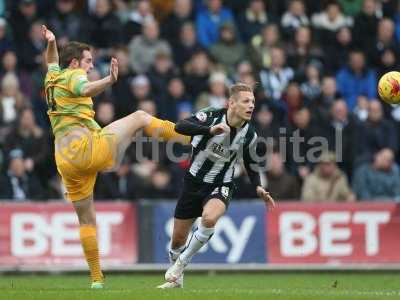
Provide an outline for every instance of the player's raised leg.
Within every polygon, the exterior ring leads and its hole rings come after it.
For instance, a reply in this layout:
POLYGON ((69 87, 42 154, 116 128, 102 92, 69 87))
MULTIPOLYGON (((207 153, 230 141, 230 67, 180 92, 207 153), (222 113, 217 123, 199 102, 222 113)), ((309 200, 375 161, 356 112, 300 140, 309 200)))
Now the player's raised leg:
POLYGON ((96 220, 94 203, 93 199, 93 195, 88 197, 88 198, 73 202, 73 205, 78 217, 80 228, 79 230, 80 234, 80 238, 86 260, 88 264, 90 271, 92 283, 91 287, 95 289, 103 288, 104 282, 104 277, 101 270, 99 253, 97 237, 96 230, 96 220))
POLYGON ((167 271, 165 275, 165 279, 169 282, 175 282, 181 277, 183 273, 185 268, 191 260, 196 253, 207 243, 214 233, 216 224, 219 218, 224 214, 226 210, 226 206, 219 198, 213 198, 208 201, 204 207, 200 223, 197 229, 194 233, 189 241, 187 246, 183 252, 179 256, 176 261, 167 271))
MULTIPOLYGON (((174 264, 182 252, 184 251, 187 239, 193 225, 195 218, 187 219, 180 219, 174 218, 174 224, 172 236, 168 252, 170 263, 174 264)), ((161 289, 176 288, 183 288, 183 278, 184 278, 183 274, 174 282, 167 282, 157 287, 161 289)))
POLYGON ((169 121, 156 118, 141 110, 138 110, 125 117, 113 122, 104 128, 103 132, 116 135, 117 136, 116 163, 117 165, 122 159, 126 149, 132 142, 134 137, 139 130, 143 129, 145 134, 148 136, 167 141, 173 140, 183 144, 190 144, 190 137, 178 133, 174 131, 175 124, 169 121))

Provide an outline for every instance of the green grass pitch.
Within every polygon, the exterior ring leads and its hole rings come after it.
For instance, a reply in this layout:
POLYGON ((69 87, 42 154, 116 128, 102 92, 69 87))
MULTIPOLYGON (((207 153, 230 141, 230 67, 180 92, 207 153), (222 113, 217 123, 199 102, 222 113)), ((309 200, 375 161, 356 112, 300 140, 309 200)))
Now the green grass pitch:
POLYGON ((162 283, 163 275, 111 274, 107 276, 106 289, 93 291, 89 289, 88 277, 81 275, 20 275, 14 276, 4 275, 0 276, 0 300, 56 300, 60 299, 77 300, 127 299, 132 300, 157 300, 161 299, 176 300, 211 300, 218 299, 239 300, 268 299, 297 300, 308 300, 321 299, 326 300, 349 299, 400 299, 400 274, 392 273, 296 273, 285 274, 279 273, 255 274, 231 274, 203 275, 190 273, 185 275, 185 289, 163 290, 158 290, 154 287, 162 283))

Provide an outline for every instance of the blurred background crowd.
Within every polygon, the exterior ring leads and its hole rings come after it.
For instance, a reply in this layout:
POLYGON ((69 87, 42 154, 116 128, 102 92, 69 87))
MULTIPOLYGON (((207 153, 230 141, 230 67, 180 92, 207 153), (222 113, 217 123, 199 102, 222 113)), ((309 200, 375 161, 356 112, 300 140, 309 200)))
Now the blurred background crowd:
MULTIPOLYGON (((53 158, 53 139, 46 113, 47 107, 44 97, 43 82, 46 71, 43 54, 46 45, 41 36, 41 24, 46 24, 56 35, 59 47, 74 39, 93 45, 96 69, 88 75, 91 81, 107 74, 110 57, 115 56, 119 62, 119 80, 113 87, 95 99, 96 120, 103 126, 138 109, 175 122, 206 106, 220 108, 226 106, 228 86, 237 80, 251 85, 255 88, 256 104, 253 121, 259 135, 272 141, 273 152, 268 158, 268 170, 264 172, 267 187, 278 200, 329 201, 394 200, 400 197, 400 173, 397 165, 399 161, 400 107, 391 107, 377 99, 376 85, 379 78, 385 72, 398 69, 400 30, 400 2, 391 0, 340 0, 334 1, 292 0, 89 0, 0 0, 0 198, 17 201, 30 200, 63 199, 63 191, 53 158), (317 162, 311 160, 307 154, 313 151, 315 137, 322 137, 328 142, 317 162), (296 133, 303 141, 298 147, 289 142, 296 133)), ((135 145, 129 148, 122 164, 116 172, 100 174, 96 185, 95 199, 105 199, 176 198, 179 193, 182 177, 189 164, 187 160, 175 164, 168 160, 163 149, 156 159, 149 143, 144 146, 145 159, 138 162, 135 145)), ((237 189, 235 199, 256 197, 242 168, 238 166, 235 173, 237 189)), ((189 151, 184 146, 176 151, 189 151)))

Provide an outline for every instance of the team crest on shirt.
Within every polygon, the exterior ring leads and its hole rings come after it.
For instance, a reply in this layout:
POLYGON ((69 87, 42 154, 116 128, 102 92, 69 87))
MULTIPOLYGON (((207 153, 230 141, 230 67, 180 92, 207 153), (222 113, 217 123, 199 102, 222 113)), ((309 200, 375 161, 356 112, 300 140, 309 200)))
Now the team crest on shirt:
POLYGON ((82 81, 86 81, 87 80, 87 76, 83 75, 79 75, 81 76, 78 76, 76 80, 80 82, 82 81))
POLYGON ((197 112, 195 116, 196 116, 196 117, 199 121, 204 122, 207 120, 207 114, 204 112, 201 111, 197 112))
POLYGON ((225 186, 222 186, 221 189, 221 194, 226 198, 228 198, 229 194, 229 187, 225 186))

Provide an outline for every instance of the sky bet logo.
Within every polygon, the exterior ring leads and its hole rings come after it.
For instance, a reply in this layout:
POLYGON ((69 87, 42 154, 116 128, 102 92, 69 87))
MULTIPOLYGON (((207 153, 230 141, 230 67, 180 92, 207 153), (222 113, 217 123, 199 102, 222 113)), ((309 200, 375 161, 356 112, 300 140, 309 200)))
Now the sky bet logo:
MULTIPOLYGON (((240 262, 253 231, 257 222, 256 216, 252 215, 248 215, 242 220, 237 227, 230 216, 225 216, 221 217, 217 224, 215 232, 213 236, 207 244, 201 248, 199 255, 204 254, 209 254, 212 252, 219 254, 224 254, 227 263, 236 263, 240 262)), ((165 230, 168 236, 171 238, 173 226, 173 217, 165 223, 165 230)), ((169 246, 169 242, 165 246, 168 251, 169 246)))

